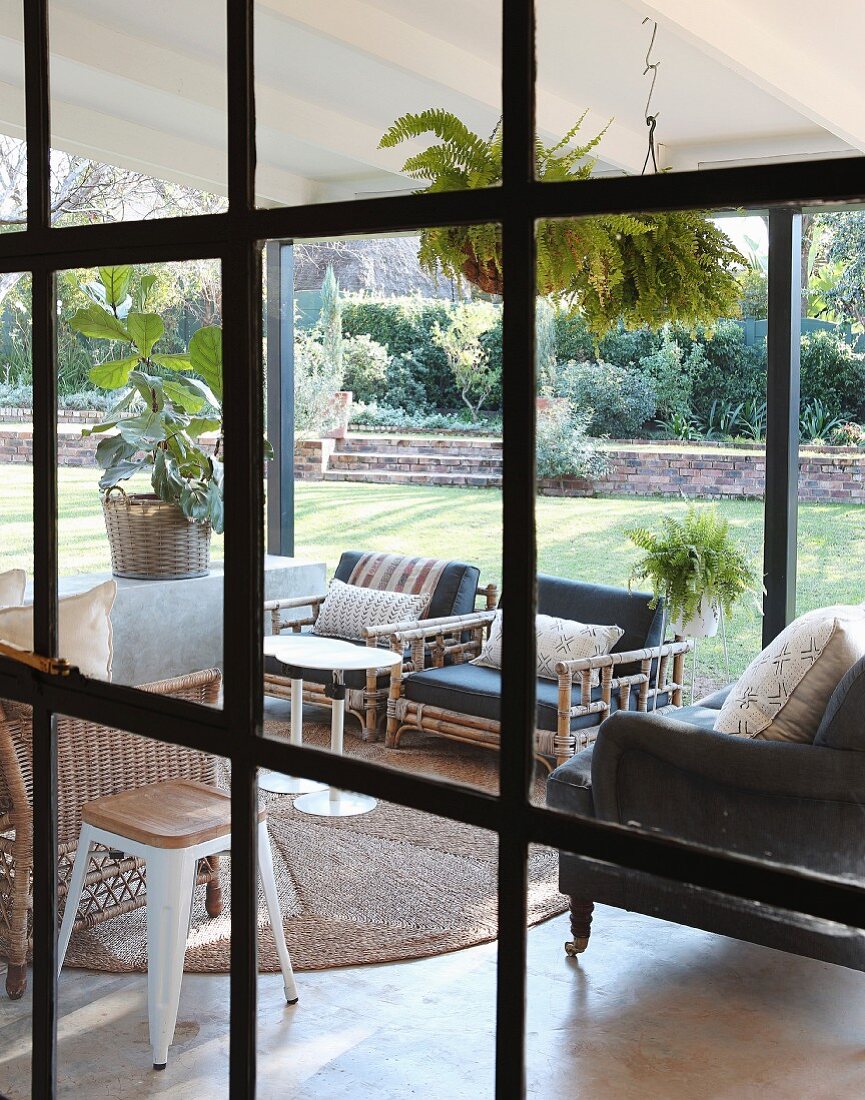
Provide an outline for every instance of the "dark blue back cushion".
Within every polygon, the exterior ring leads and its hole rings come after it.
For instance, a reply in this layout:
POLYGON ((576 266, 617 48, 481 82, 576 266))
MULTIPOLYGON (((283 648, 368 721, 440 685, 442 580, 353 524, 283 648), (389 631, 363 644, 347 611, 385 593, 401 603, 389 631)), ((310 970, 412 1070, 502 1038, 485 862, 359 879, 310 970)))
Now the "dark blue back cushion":
POLYGON ((839 683, 831 697, 815 737, 813 744, 843 750, 865 750, 865 657, 851 667, 839 683))
MULTIPOLYGON (((476 593, 481 573, 477 567, 458 561, 449 561, 440 578, 424 617, 429 618, 468 614, 474 610, 476 593)), ((343 551, 333 577, 347 583, 355 566, 362 556, 371 551, 359 550, 343 551)))
POLYGON ((625 633, 613 650, 620 652, 656 646, 662 643, 662 605, 653 610, 648 607, 651 594, 538 574, 538 613, 566 618, 593 625, 618 625, 625 633))

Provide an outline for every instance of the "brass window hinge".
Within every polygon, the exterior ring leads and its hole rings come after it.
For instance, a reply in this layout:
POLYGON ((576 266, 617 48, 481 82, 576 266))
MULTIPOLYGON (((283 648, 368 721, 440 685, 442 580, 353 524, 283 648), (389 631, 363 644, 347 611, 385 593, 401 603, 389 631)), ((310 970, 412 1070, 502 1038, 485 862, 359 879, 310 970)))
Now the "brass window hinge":
POLYGON ((0 642, 0 657, 4 657, 25 665, 36 670, 50 675, 69 676, 73 667, 66 658, 49 658, 7 643, 0 642))

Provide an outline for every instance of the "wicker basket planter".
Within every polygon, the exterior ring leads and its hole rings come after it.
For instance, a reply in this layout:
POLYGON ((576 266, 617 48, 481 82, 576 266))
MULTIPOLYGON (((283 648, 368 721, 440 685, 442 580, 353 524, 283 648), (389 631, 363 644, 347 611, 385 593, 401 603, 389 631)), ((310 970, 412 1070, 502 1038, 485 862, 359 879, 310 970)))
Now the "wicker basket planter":
POLYGON ((138 579, 182 579, 203 576, 209 573, 211 528, 210 523, 193 523, 185 517, 177 505, 164 502, 152 494, 127 495, 120 487, 114 487, 103 495, 102 502, 110 548, 113 574, 118 577, 138 579))

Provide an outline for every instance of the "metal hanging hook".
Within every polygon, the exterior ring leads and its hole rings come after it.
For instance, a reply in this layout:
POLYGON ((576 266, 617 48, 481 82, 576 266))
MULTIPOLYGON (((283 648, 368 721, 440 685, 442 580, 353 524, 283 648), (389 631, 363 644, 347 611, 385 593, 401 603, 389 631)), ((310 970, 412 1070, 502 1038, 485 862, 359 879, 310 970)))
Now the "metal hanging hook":
POLYGON ((649 128, 648 149, 641 174, 645 174, 650 158, 654 169, 657 174, 658 169, 655 140, 655 132, 659 113, 651 114, 651 105, 658 73, 661 61, 652 61, 651 56, 654 46, 658 28, 657 22, 646 16, 641 24, 652 23, 652 34, 645 58, 644 76, 652 72, 651 84, 644 111, 646 124, 649 128))

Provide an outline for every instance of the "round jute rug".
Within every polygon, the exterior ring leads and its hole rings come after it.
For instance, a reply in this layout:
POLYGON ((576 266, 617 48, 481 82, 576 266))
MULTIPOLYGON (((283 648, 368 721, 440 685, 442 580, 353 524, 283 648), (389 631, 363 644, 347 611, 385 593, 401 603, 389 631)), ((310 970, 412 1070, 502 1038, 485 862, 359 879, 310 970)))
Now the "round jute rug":
MULTIPOLYGON (((266 795, 274 867, 288 944, 296 970, 317 970, 340 966, 386 962, 434 955, 489 941, 496 936, 496 837, 486 831, 388 803, 381 803, 369 814, 343 819, 314 818, 294 809, 292 796, 266 795)), ((498 754, 420 734, 406 735, 398 752, 386 750, 382 742, 364 743, 348 734, 345 749, 353 756, 398 766, 410 772, 439 775, 493 790, 497 782, 498 754)), ((147 971, 145 910, 143 909, 73 936, 65 964, 112 972, 147 971)), ((196 889, 184 969, 193 972, 228 972, 230 968, 230 857, 220 861, 225 907, 221 916, 210 920, 204 909, 204 889, 196 889)), ((532 925, 562 912, 567 904, 557 887, 557 855, 537 849, 530 856, 529 920, 532 925)), ((259 898, 259 960, 261 971, 276 972, 279 968, 261 894, 259 898)), ((307 722, 304 729, 305 742, 325 747, 329 742, 329 727, 307 722)), ((268 722, 268 735, 289 737, 286 723, 268 722)), ((542 798, 543 781, 539 778, 536 794, 542 798)))

